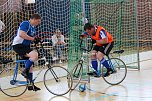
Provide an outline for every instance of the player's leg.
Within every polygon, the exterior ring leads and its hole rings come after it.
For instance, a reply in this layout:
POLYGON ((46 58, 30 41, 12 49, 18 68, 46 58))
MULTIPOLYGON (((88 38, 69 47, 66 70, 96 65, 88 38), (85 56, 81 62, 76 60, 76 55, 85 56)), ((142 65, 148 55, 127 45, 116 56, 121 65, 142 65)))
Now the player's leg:
POLYGON ((98 71, 98 62, 96 56, 97 51, 97 47, 96 45, 91 53, 91 60, 92 68, 96 71, 88 73, 88 75, 96 75, 96 74, 98 71))
POLYGON ((112 70, 109 65, 108 61, 104 58, 104 54, 102 52, 98 51, 97 56, 98 59, 103 66, 107 68, 107 71, 105 75, 103 76, 109 76, 111 74, 109 72, 112 70))
POLYGON ((33 76, 33 70, 31 65, 29 72, 28 78, 29 78, 30 83, 28 87, 28 90, 32 90, 35 91, 42 90, 34 85, 33 76))
POLYGON ((26 69, 25 67, 25 71, 29 71, 28 78, 30 82, 30 85, 28 86, 28 90, 34 90, 32 91, 42 90, 34 85, 33 76, 33 72, 32 67, 34 62, 38 60, 38 52, 34 50, 32 51, 25 56, 28 56, 29 57, 29 61, 28 59, 25 65, 26 69))
POLYGON ((98 69, 98 62, 96 56, 97 51, 95 50, 93 50, 91 54, 91 63, 94 70, 97 71, 98 69))
POLYGON ((97 58, 99 59, 101 64, 108 69, 107 70, 107 71, 105 75, 104 74, 105 77, 110 75, 110 72, 112 72, 112 68, 111 70, 110 66, 108 62, 104 57, 104 55, 109 55, 109 54, 113 47, 113 43, 109 43, 109 44, 103 46, 99 48, 99 50, 97 54, 97 58))
MULTIPOLYGON (((18 53, 19 56, 23 58, 21 59, 23 59, 27 60, 25 64, 25 68, 22 73, 21 73, 24 77, 29 79, 32 85, 33 84, 34 85, 33 81, 33 77, 32 66, 35 60, 36 61, 38 59, 38 55, 37 51, 32 51, 30 48, 30 47, 22 45, 23 44, 17 44, 19 45, 15 45, 14 44, 13 49, 16 53, 18 53)), ((39 90, 41 90, 37 87, 36 86, 32 87, 32 91, 34 87, 36 89, 39 90)), ((29 86, 28 90, 30 88, 29 86)))
POLYGON ((26 78, 28 78, 29 71, 32 66, 34 63, 34 61, 38 60, 38 53, 34 50, 31 51, 29 48, 27 51, 26 49, 27 52, 25 56, 26 57, 30 58, 26 61, 25 65, 25 69, 22 73, 22 75, 26 78), (31 52, 28 52, 29 51, 31 52))

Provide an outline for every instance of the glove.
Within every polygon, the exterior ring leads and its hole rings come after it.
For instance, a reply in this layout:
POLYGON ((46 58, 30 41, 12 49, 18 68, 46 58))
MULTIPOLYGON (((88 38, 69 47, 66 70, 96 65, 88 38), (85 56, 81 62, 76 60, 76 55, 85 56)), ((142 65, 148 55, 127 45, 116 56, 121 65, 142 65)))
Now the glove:
POLYGON ((95 44, 96 42, 96 40, 92 39, 92 44, 95 44))
POLYGON ((41 39, 37 37, 35 37, 33 42, 36 44, 37 44, 42 41, 41 40, 41 39))
POLYGON ((84 35, 79 35, 80 40, 82 40, 84 37, 84 35))

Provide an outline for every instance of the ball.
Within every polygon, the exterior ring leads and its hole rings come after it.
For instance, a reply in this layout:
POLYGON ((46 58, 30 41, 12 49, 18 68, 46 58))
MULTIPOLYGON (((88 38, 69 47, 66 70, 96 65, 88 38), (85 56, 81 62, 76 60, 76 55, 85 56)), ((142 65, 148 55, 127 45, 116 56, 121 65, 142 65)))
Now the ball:
POLYGON ((79 91, 84 92, 86 89, 86 85, 84 84, 80 84, 79 87, 79 91))

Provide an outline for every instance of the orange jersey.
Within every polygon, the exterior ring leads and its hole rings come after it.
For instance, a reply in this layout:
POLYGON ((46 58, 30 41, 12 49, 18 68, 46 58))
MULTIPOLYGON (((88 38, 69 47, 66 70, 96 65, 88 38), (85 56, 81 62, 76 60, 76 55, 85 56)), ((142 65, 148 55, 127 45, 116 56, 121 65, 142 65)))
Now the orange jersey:
MULTIPOLYGON (((97 26, 97 29, 95 35, 92 35, 91 38, 95 40, 101 40, 103 38, 108 38, 108 43, 109 43, 113 42, 113 38, 110 34, 110 33, 106 31, 103 27, 99 26, 97 26), (105 33, 99 33, 102 31, 106 32, 105 33), (101 37, 102 34, 103 34, 104 37, 101 37)), ((97 47, 98 46, 102 46, 103 45, 96 42, 97 47)))

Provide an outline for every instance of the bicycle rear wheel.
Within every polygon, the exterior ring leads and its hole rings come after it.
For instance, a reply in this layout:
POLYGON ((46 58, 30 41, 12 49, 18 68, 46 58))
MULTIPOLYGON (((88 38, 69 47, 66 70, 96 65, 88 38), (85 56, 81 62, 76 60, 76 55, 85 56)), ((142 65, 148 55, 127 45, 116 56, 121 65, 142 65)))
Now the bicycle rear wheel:
POLYGON ((77 87, 80 82, 82 78, 83 68, 82 63, 79 63, 72 69, 71 74, 73 78, 73 83, 72 90, 73 90, 77 87))
POLYGON ((49 67, 47 71, 45 72, 44 77, 44 84, 47 90, 51 93, 55 95, 58 95, 59 96, 67 94, 71 89, 72 85, 72 77, 70 73, 63 67, 59 66, 52 66, 54 67, 49 67), (69 82, 70 80, 70 84, 69 82))
MULTIPOLYGON (((121 59, 117 58, 111 58, 111 60, 109 61, 108 59, 108 63, 110 64, 110 61, 111 61, 112 66, 111 67, 114 71, 115 72, 111 74, 107 77, 102 76, 105 81, 106 82, 111 85, 117 85, 121 83, 125 78, 127 73, 127 68, 125 64, 121 59)), ((102 69, 102 74, 104 75, 107 71, 106 67, 103 66, 102 69)))
POLYGON ((8 96, 13 97, 17 97, 23 94, 27 89, 27 80, 21 75, 21 71, 19 69, 15 80, 13 80, 14 70, 13 65, 15 68, 15 63, 8 63, 7 65, 6 63, 6 68, 4 68, 0 74, 0 88, 3 93, 8 96))

